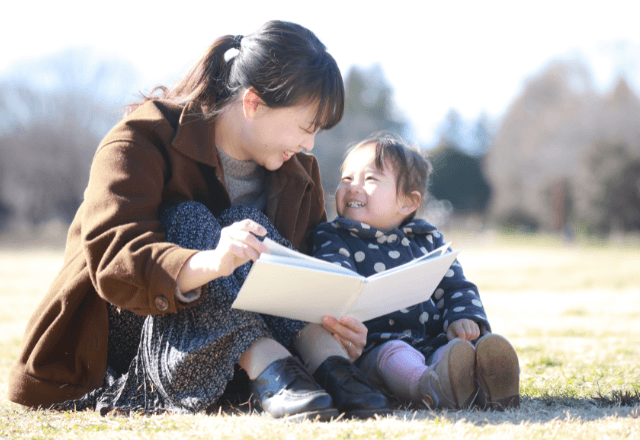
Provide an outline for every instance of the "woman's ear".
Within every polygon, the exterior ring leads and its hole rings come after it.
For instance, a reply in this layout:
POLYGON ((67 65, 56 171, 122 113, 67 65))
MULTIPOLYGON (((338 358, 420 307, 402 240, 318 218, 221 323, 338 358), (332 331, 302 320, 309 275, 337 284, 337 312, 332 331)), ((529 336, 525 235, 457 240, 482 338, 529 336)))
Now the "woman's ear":
POLYGON ((244 92, 242 101, 243 107, 243 112, 245 117, 249 119, 254 119, 255 116, 261 103, 261 100, 259 96, 253 88, 249 88, 244 92))
POLYGON ((402 200, 401 213, 406 216, 412 213, 417 210, 420 205, 421 201, 421 195, 419 191, 415 190, 409 195, 405 195, 402 200))

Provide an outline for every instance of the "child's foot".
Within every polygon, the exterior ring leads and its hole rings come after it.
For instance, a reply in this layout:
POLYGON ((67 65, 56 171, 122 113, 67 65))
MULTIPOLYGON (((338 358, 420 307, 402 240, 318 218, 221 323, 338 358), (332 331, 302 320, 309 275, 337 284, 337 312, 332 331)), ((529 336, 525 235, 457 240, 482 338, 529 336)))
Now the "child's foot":
POLYGON ((469 407, 475 396, 475 382, 474 378, 475 362, 475 354, 473 346, 469 342, 458 339, 449 342, 439 354, 439 359, 425 371, 419 382, 419 392, 424 403, 431 408, 452 408, 457 409, 469 407))
POLYGON ((481 408, 499 410, 518 407, 520 402, 519 389, 519 364, 517 355, 513 347, 504 337, 495 334, 491 334, 480 338, 476 345, 476 377, 478 384, 478 396, 476 402, 481 408))

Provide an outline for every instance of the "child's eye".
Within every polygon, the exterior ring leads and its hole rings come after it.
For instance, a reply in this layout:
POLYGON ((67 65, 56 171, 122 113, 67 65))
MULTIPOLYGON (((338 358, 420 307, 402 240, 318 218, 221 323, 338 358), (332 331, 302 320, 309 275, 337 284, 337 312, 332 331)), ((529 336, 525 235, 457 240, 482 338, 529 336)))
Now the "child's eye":
POLYGON ((374 181, 376 180, 375 176, 371 175, 367 176, 365 176, 365 180, 368 181, 372 180, 374 181))
POLYGON ((342 179, 342 181, 351 181, 352 179, 352 178, 348 176, 344 176, 340 179, 342 179))

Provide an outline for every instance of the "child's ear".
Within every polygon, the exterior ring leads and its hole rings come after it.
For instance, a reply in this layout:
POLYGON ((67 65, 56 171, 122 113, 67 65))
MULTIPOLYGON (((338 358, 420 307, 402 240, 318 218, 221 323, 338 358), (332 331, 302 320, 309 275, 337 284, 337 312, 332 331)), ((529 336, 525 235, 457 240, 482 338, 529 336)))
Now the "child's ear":
POLYGON ((254 119, 261 101, 260 97, 257 93, 252 87, 244 91, 242 103, 243 105, 243 110, 244 116, 250 119, 254 119))
POLYGON ((412 213, 417 210, 420 205, 421 201, 421 195, 419 191, 415 190, 409 195, 404 195, 401 209, 401 213, 406 216, 412 213))

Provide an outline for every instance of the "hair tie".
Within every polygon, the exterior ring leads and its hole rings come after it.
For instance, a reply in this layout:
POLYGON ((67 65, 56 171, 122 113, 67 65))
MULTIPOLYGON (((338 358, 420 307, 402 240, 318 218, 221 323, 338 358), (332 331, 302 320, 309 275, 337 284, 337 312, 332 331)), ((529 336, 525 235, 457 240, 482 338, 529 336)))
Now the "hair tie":
POLYGON ((234 46, 238 49, 242 48, 241 47, 241 42, 243 38, 243 35, 237 35, 233 37, 234 46))

